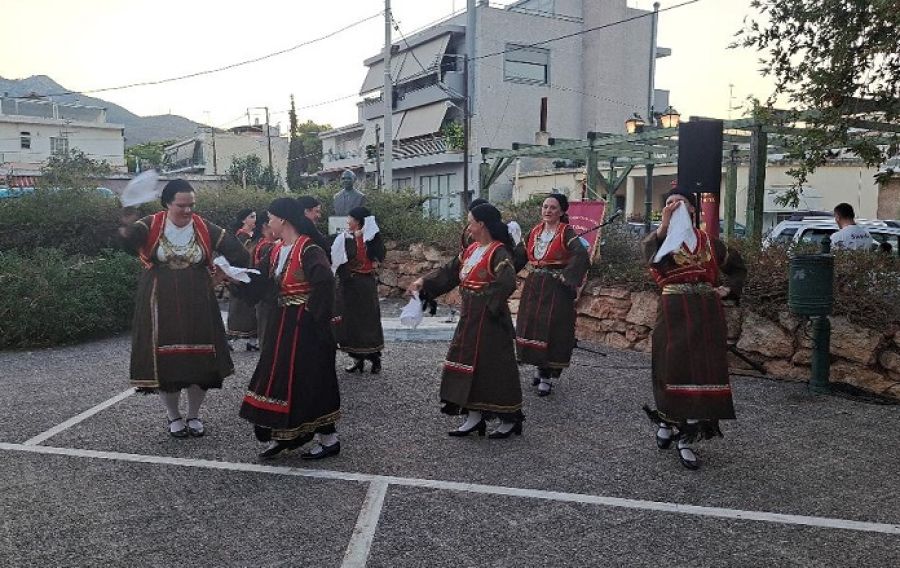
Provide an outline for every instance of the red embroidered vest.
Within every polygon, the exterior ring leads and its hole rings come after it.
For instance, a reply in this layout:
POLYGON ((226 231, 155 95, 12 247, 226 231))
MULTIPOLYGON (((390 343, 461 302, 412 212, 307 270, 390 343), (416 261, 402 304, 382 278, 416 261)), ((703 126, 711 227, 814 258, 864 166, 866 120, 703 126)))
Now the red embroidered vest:
MULTIPOLYGON (((304 303, 312 290, 311 284, 307 282, 303 271, 302 254, 307 244, 312 242, 308 236, 300 235, 295 242, 281 274, 279 293, 279 303, 284 305, 304 303)), ((277 268, 280 252, 285 245, 281 242, 273 247, 271 255, 271 268, 273 275, 277 268)))
POLYGON ((348 263, 348 267, 352 272, 366 274, 371 273, 374 269, 374 264, 368 257, 365 243, 361 234, 355 236, 356 250, 356 257, 348 263))
POLYGON ((527 239, 526 250, 529 262, 536 268, 564 268, 568 265, 571 255, 566 246, 565 237, 565 230, 568 224, 560 223, 552 240, 548 245, 544 256, 540 259, 536 258, 535 253, 535 249, 537 241, 544 229, 544 223, 540 223, 531 230, 527 239))
POLYGON ((718 267, 710 238, 704 231, 695 229, 697 237, 697 247, 695 253, 689 250, 686 244, 682 244, 681 248, 663 258, 659 264, 651 265, 650 271, 653 278, 660 287, 670 284, 695 283, 705 282, 714 285, 718 278, 718 267))
POLYGON ((461 256, 460 282, 459 287, 474 291, 479 291, 495 280, 495 276, 491 268, 491 258, 494 252, 504 244, 494 240, 487 248, 479 261, 471 269, 468 274, 464 275, 462 268, 467 260, 482 245, 476 242, 468 246, 461 256))
MULTIPOLYGON (((152 214, 148 237, 144 244, 139 251, 139 258, 145 269, 150 269, 153 265, 153 259, 156 253, 161 238, 163 234, 167 217, 167 211, 161 211, 153 215, 152 214)), ((211 239, 208 228, 205 221, 198 214, 193 214, 192 219, 195 233, 197 237, 198 243, 204 254, 207 265, 211 270, 213 267, 212 260, 213 260, 211 239)))

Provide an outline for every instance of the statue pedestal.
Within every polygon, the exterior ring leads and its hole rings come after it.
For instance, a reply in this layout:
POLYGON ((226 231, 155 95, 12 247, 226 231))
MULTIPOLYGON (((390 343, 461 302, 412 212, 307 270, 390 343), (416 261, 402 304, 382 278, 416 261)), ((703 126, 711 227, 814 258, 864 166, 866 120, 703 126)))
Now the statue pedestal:
POLYGON ((341 231, 347 230, 347 216, 329 216, 328 227, 328 232, 330 235, 334 235, 341 231))

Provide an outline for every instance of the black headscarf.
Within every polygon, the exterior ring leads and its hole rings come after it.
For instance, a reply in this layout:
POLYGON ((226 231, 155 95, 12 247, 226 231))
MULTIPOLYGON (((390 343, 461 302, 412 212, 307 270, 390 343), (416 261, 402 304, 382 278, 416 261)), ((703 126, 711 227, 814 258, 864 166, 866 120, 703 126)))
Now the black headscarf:
POLYGON ((269 222, 268 212, 264 211, 257 214, 256 222, 253 234, 253 239, 258 239, 262 238, 263 234, 263 229, 265 225, 269 222))
POLYGON ((563 212, 560 218, 561 222, 565 223, 569 223, 569 218, 566 212, 569 207, 569 203, 568 199, 564 194, 558 193, 552 193, 547 197, 555 199, 558 203, 562 212, 563 212))
POLYGON ((297 198, 297 200, 300 204, 303 210, 304 211, 315 208, 315 207, 320 205, 320 202, 312 196, 302 196, 297 198))
POLYGON ((365 218, 372 215, 370 210, 363 206, 352 208, 347 214, 359 222, 360 227, 364 226, 365 218))
POLYGON ((292 225, 299 233, 305 221, 310 224, 312 223, 306 218, 300 205, 295 199, 285 197, 278 198, 272 201, 267 209, 272 214, 283 219, 292 225))
POLYGON ((686 198, 691 205, 696 211, 698 209, 697 198, 697 194, 693 192, 681 185, 677 185, 666 194, 666 199, 674 195, 678 195, 686 198))
POLYGON ((470 204, 468 210, 471 211, 476 207, 483 204, 487 204, 489 203, 487 199, 481 198, 475 198, 470 204))
POLYGON ((483 203, 471 209, 470 212, 475 220, 484 223, 492 238, 504 244, 510 254, 512 254, 515 246, 513 241, 508 231, 507 225, 502 222, 502 217, 500 211, 494 206, 487 203, 483 203))
POLYGON ((242 208, 237 214, 235 218, 232 223, 232 232, 235 232, 243 227, 244 219, 254 212, 254 210, 250 208, 242 208))
POLYGON ((169 181, 164 188, 161 194, 160 200, 163 207, 167 208, 170 203, 174 200, 177 193, 187 193, 194 192, 194 189, 188 181, 179 178, 169 181))

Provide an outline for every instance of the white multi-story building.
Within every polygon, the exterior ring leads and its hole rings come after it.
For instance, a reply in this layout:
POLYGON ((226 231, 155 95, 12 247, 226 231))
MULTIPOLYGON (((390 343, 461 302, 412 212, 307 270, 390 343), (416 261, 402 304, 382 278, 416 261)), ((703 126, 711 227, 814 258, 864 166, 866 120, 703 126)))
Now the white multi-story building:
MULTIPOLYGON (((500 9, 482 1, 476 9, 476 52, 473 66, 475 86, 470 142, 470 190, 477 194, 480 147, 509 148, 513 142, 533 142, 551 136, 558 138, 584 138, 587 131, 621 132, 626 118, 647 108, 651 18, 645 17, 601 29, 594 28, 648 13, 628 7, 625 0, 524 0, 500 9)), ((466 14, 460 14, 395 43, 390 71, 394 81, 394 112, 393 187, 410 188, 431 199, 426 204, 429 213, 447 218, 460 215, 464 157, 460 145, 466 90, 464 63, 466 56, 466 14)), ((365 151, 383 138, 377 130, 383 127, 383 57, 380 53, 364 61, 369 69, 360 91, 363 100, 358 103, 358 122, 321 134, 324 155, 322 176, 330 181, 346 168, 373 176, 377 164, 365 151)), ((655 91, 655 108, 662 109, 668 105, 668 91, 655 91)), ((509 183, 504 187, 492 186, 491 193, 510 194, 509 183)), ((670 54, 668 49, 655 48, 656 58, 670 54)))
POLYGON ((281 136, 278 126, 270 126, 267 138, 264 125, 236 127, 224 132, 202 132, 193 137, 175 143, 165 148, 162 168, 163 172, 173 174, 186 173, 223 176, 227 173, 234 159, 254 155, 259 157, 263 167, 268 166, 270 145, 273 169, 281 176, 282 184, 286 184, 289 147, 289 138, 281 136))
POLYGON ((61 154, 77 149, 83 152, 90 159, 107 162, 116 170, 125 171, 125 152, 124 125, 106 123, 106 109, 99 107, 58 103, 41 98, 26 97, 22 98, 0 97, 0 175, 12 185, 32 186, 41 169, 53 154, 61 154))

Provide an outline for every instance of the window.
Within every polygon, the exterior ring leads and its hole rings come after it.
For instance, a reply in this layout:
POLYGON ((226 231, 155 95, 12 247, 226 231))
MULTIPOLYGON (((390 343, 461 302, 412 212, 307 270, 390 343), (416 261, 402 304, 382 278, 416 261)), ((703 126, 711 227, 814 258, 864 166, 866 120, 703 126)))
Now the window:
POLYGON ((423 204, 423 213, 427 216, 433 218, 449 218, 453 205, 450 198, 456 193, 452 188, 455 181, 455 174, 442 174, 444 175, 425 176, 419 177, 419 190, 420 196, 428 199, 423 204))
POLYGON ((537 48, 525 47, 515 44, 506 44, 506 51, 504 61, 504 81, 534 84, 549 84, 549 50, 537 48))
POLYGON ((69 146, 68 145, 68 139, 61 137, 50 137, 50 147, 52 155, 64 155, 68 153, 69 146))
POLYGON ((412 177, 403 177, 401 178, 396 178, 392 179, 392 188, 395 190, 399 190, 413 188, 412 177))
POLYGON ((31 136, 30 132, 20 132, 20 143, 21 149, 31 149, 31 136))

